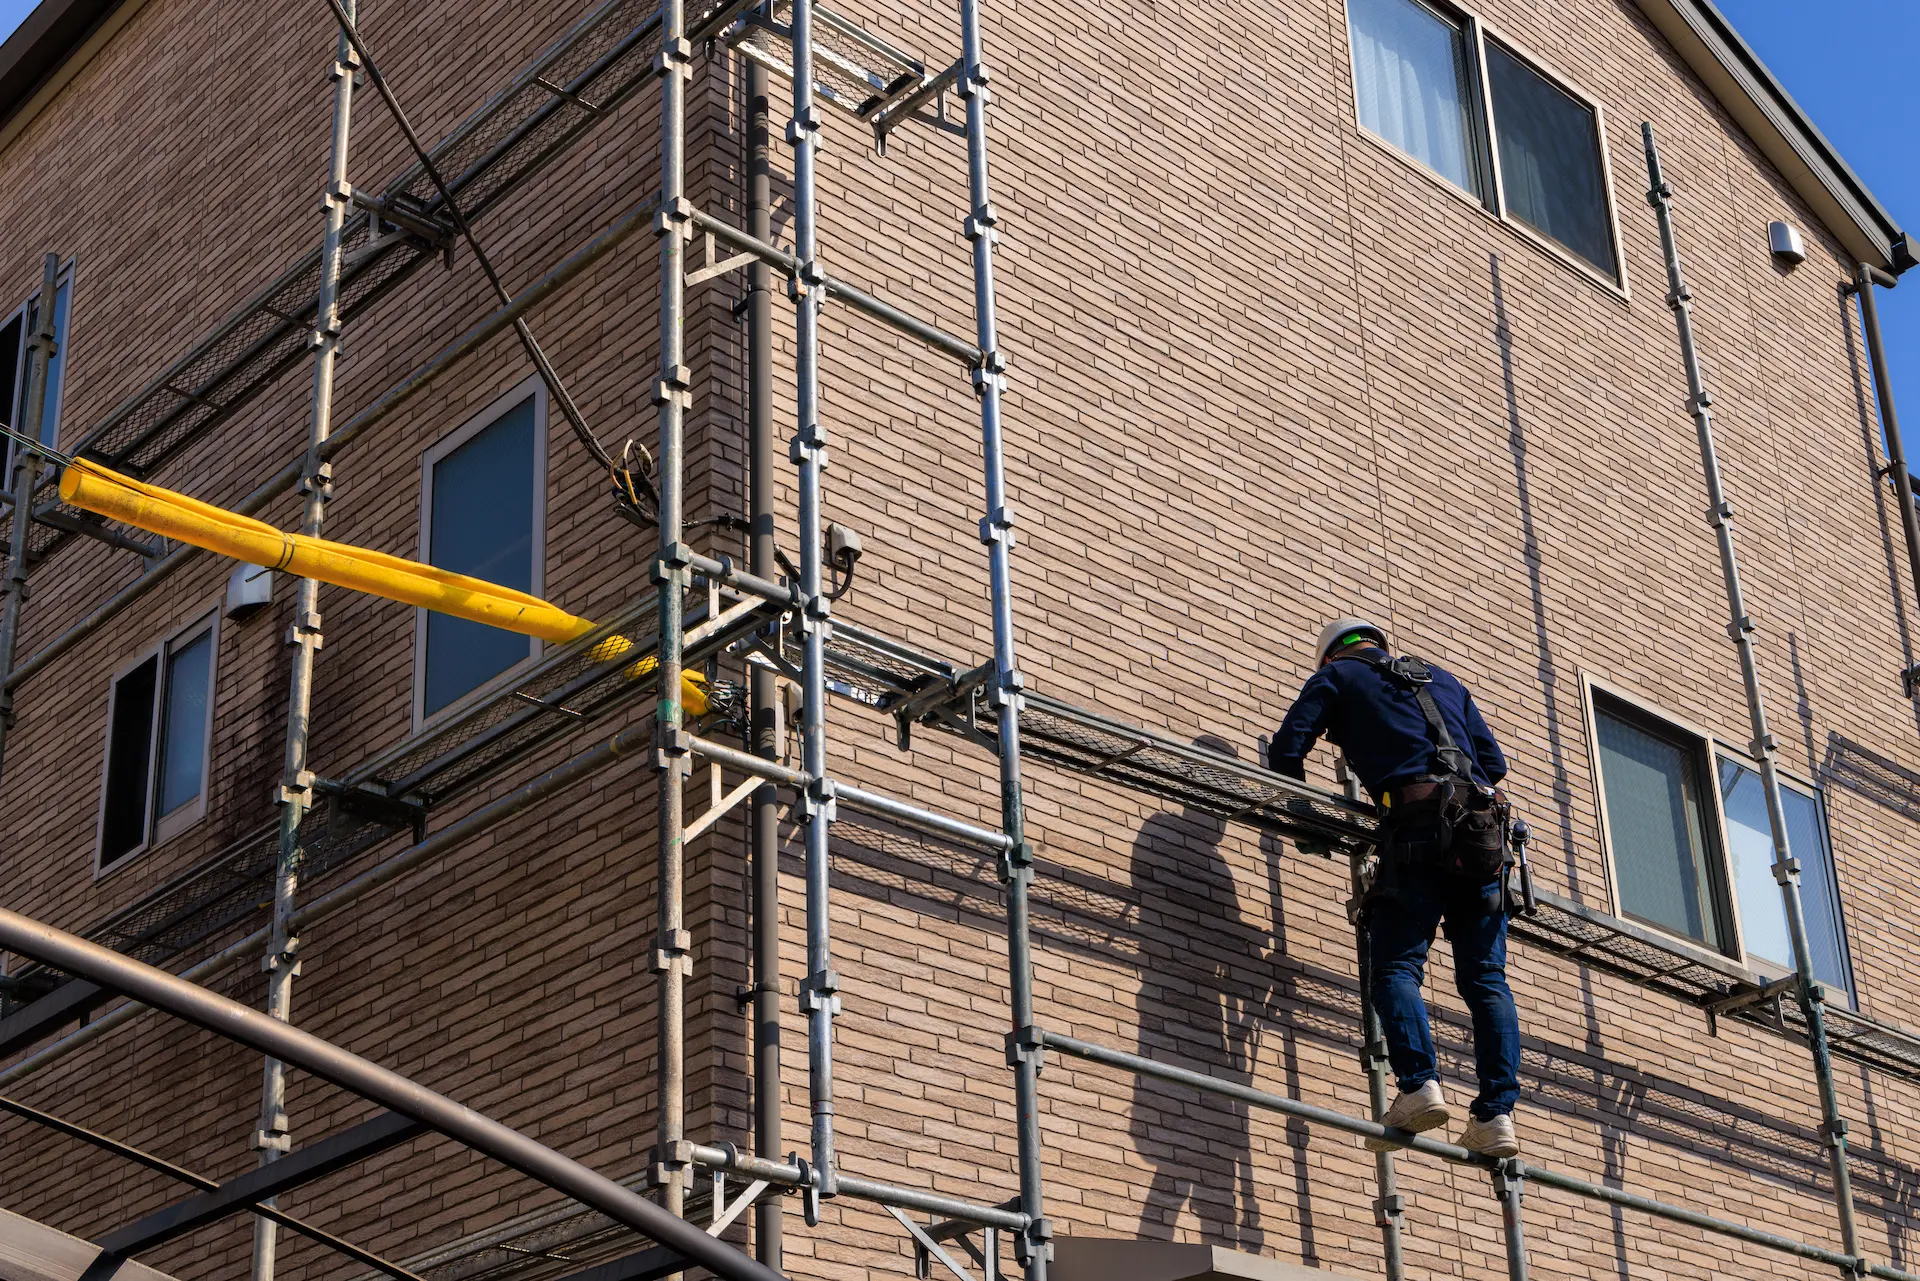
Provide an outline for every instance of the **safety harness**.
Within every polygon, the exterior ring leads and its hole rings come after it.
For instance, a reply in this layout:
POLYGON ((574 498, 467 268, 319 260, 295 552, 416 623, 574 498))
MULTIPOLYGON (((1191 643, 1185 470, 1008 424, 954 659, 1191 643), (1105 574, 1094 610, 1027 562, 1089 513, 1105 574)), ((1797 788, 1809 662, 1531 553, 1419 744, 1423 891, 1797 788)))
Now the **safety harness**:
POLYGON ((1431 773, 1422 781, 1434 784, 1433 792, 1412 802, 1395 805, 1391 796, 1385 798, 1388 834, 1381 851, 1380 891, 1389 892, 1396 873, 1405 869, 1438 871, 1483 885, 1501 874, 1507 863, 1510 806, 1503 791, 1475 780, 1473 758, 1453 740, 1432 691, 1433 671, 1425 661, 1411 656, 1389 657, 1379 650, 1365 650, 1341 657, 1368 664, 1412 692, 1433 738, 1431 773))

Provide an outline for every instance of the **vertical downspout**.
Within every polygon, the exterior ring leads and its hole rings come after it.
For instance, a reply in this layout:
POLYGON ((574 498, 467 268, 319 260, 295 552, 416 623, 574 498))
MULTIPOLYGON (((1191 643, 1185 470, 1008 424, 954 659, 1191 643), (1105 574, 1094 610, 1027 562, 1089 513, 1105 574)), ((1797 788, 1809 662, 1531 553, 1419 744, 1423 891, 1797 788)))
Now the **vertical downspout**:
POLYGON ((685 1134, 685 997, 692 966, 691 939, 684 917, 684 783, 691 765, 681 701, 685 596, 690 584, 690 548, 683 544, 684 415, 691 402, 691 373, 686 365, 684 336, 685 252, 691 225, 691 206, 685 196, 685 112, 692 51, 684 32, 684 0, 664 0, 661 10, 661 53, 656 65, 662 80, 661 212, 656 223, 661 270, 659 378, 653 395, 658 411, 659 558, 652 573, 658 594, 659 624, 654 771, 658 791, 657 936, 651 967, 659 979, 657 1018, 658 1087, 657 1142, 651 1174, 667 1210, 683 1216, 691 1152, 685 1134))
POLYGON ((1710 396, 1705 386, 1690 316, 1690 293, 1683 279, 1672 217, 1672 189, 1663 178, 1651 124, 1642 124, 1650 185, 1648 199, 1656 212, 1669 280, 1668 302, 1675 315, 1689 392, 1688 407, 1694 420, 1710 504, 1708 518, 1716 531, 1730 616, 1728 631, 1739 655, 1753 736, 1749 752, 1758 762, 1765 795, 1773 847, 1773 875, 1781 888, 1794 957, 1795 974, 1821 1103, 1823 1137, 1827 1146, 1844 1253, 1861 1257, 1847 1159, 1847 1123, 1840 1111, 1825 1026, 1823 987, 1814 979, 1802 902, 1798 860, 1791 855, 1775 762, 1776 744, 1767 727, 1753 639, 1755 624, 1746 611, 1732 534, 1732 509, 1725 497, 1711 429, 1710 396))
MULTIPOLYGON (((1915 509, 1912 480, 1906 462, 1874 292, 1877 283, 1891 288, 1896 279, 1864 263, 1858 265, 1855 279, 1844 287, 1858 296, 1888 462, 1885 472, 1892 480, 1914 583, 1916 606, 1920 606, 1920 515, 1915 509)), ((1903 685, 1909 699, 1920 693, 1920 666, 1903 672, 1903 685)))
POLYGON ((816 158, 820 120, 814 101, 812 0, 796 0, 792 5, 793 115, 787 135, 793 149, 793 222, 797 273, 792 283, 796 323, 796 432, 791 452, 798 469, 798 533, 803 637, 801 738, 802 768, 810 782, 800 802, 806 853, 807 976, 800 994, 800 1007, 809 1020, 809 1081, 813 1183, 806 1193, 806 1221, 812 1227, 818 1220, 818 1198, 837 1193, 832 1062, 832 1021, 839 1008, 839 978, 832 968, 829 904, 830 831, 835 809, 825 756, 825 645, 831 630, 830 602, 821 589, 822 533, 822 474, 827 462, 827 438, 819 413, 818 327, 826 279, 818 258, 816 158))
MULTIPOLYGON (((292 652, 283 776, 276 793, 280 817, 271 935, 262 964, 268 976, 266 1012, 273 1018, 290 1022, 293 979, 300 970, 292 925, 302 856, 301 828, 312 801, 313 776, 308 768, 309 730, 315 656, 323 641, 317 580, 303 579, 298 582, 294 616, 288 639, 292 652)), ((330 169, 323 200, 324 229, 313 336, 314 359, 308 448, 301 487, 304 498, 301 532, 311 538, 322 535, 327 501, 331 496, 331 466, 319 454, 330 433, 335 372, 340 342, 338 294, 342 257, 342 232, 352 196, 347 179, 352 97, 358 60, 343 32, 336 38, 336 55, 331 71, 334 87, 330 169)), ((260 1118, 251 1142, 264 1166, 285 1154, 292 1144, 286 1111, 286 1068, 277 1058, 264 1063, 260 1118)), ((252 1281, 271 1281, 275 1270, 278 1224, 263 1217, 255 1217, 252 1281)), ((356 13, 356 0, 344 0, 350 18, 356 13)))
POLYGON ((989 103, 989 72, 982 53, 978 0, 961 0, 962 67, 957 87, 965 102, 970 208, 963 229, 972 247, 977 345, 982 353, 972 381, 980 404, 986 513, 978 533, 988 549, 995 676, 988 697, 997 714, 1002 828, 1011 845, 999 868, 1008 898, 1008 953, 1012 1027, 1007 1040, 1007 1058, 1014 1072, 1020 1209, 1031 1221, 1017 1243, 1017 1255, 1031 1281, 1045 1281, 1052 1252, 1050 1223, 1044 1218, 1041 1142, 1038 1119, 1038 1080, 1042 1047, 1035 1019, 1029 909, 1034 854, 1024 832, 1020 734, 1023 682, 1016 663, 1011 580, 1014 512, 1006 494, 1001 409, 1006 361, 998 347, 993 261, 997 216, 991 200, 986 143, 986 109, 989 103))
MULTIPOLYGON (((781 1159, 781 1030, 779 1000, 779 792, 768 782, 752 798, 751 869, 754 1154, 769 1161, 781 1159)), ((750 571, 769 580, 780 573, 775 558, 772 350, 772 276, 769 264, 756 256, 747 268, 750 571)), ((756 62, 744 59, 747 122, 746 192, 749 233, 764 243, 772 243, 770 108, 766 70, 756 62)), ((754 665, 750 677, 750 750, 767 759, 777 759, 781 748, 776 671, 766 666, 754 665)), ((756 1203, 756 1258, 777 1271, 782 1263, 782 1197, 768 1196, 756 1203)))
MULTIPOLYGON (((16 440, 11 451, 14 462, 11 479, 12 513, 5 579, 0 584, 0 761, 4 757, 5 738, 13 720, 12 693, 4 684, 11 671, 18 635, 20 615, 28 593, 27 578, 32 526, 32 499, 40 477, 40 456, 16 440)), ((48 373, 55 350, 54 318, 59 274, 59 255, 49 252, 43 259, 43 280, 34 330, 29 339, 24 424, 8 424, 21 435, 38 440, 45 409, 48 373)))

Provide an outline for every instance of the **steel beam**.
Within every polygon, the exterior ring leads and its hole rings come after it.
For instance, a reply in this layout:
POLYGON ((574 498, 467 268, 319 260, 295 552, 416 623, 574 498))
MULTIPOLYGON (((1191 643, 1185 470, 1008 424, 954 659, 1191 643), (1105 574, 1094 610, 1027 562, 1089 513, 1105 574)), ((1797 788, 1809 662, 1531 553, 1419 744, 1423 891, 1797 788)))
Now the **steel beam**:
POLYGON ((653 1281, 670 1276, 684 1268, 687 1262, 686 1258, 677 1251, 664 1247, 657 1246, 561 1277, 558 1281, 653 1281))
POLYGON ((389 1112, 259 1167, 215 1188, 183 1199, 108 1234, 98 1242, 105 1252, 124 1258, 138 1255, 220 1219, 252 1210, 257 1203, 269 1203, 280 1194, 319 1179, 405 1143, 426 1132, 426 1126, 411 1117, 389 1112))
POLYGON ((70 978, 44 996, 16 1010, 0 1021, 0 1057, 9 1056, 30 1045, 68 1023, 83 1018, 111 998, 112 994, 99 986, 70 978))

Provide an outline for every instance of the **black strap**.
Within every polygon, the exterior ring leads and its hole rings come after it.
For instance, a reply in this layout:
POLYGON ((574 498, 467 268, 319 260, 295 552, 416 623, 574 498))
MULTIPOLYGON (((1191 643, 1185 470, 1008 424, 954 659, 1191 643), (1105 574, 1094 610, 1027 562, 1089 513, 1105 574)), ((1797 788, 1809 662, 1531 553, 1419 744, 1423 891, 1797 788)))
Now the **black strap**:
POLYGON ((1410 656, 1387 658, 1382 650, 1363 650, 1345 657, 1364 662, 1412 688, 1417 703, 1435 740, 1434 757, 1440 774, 1456 776, 1468 782, 1473 782, 1471 757, 1456 745, 1450 734, 1431 690, 1432 672, 1423 660, 1410 656))

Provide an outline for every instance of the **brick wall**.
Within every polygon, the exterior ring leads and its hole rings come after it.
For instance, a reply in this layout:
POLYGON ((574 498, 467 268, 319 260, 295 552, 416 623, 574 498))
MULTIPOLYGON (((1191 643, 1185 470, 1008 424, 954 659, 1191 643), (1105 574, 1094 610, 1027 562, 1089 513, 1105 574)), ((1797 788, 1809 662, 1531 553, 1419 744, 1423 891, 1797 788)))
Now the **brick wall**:
MULTIPOLYGON (((1177 735, 1220 734, 1250 760, 1306 674, 1312 633, 1331 612, 1369 611, 1470 680, 1507 746, 1543 884, 1610 912, 1582 678, 1622 687, 1735 743, 1748 735, 1640 157, 1638 122, 1655 121, 1672 183, 1772 717, 1789 768, 1817 778, 1847 743, 1908 762, 1916 720, 1893 675, 1910 653, 1895 516, 1879 495, 1859 336, 1836 291, 1843 251, 1629 3, 1482 4, 1485 20, 1602 103, 1628 288, 1608 289, 1357 129, 1340 0, 1270 5, 988 6, 1010 488, 1021 517, 1015 595, 1023 669, 1042 691, 1177 735), (1768 260, 1764 224, 1779 216, 1807 232, 1810 261, 1783 275, 1768 260)), ((295 1019, 617 1175, 640 1169, 653 1138, 652 782, 629 765, 520 818, 310 933, 295 1019)), ((332 44, 323 12, 154 1, 1 157, 0 285, 23 297, 49 246, 78 261, 64 424, 71 440, 316 239, 332 44)), ((1044 1025, 1352 1112, 1365 1109, 1344 870, 1235 825, 1033 766, 1038 1013, 1044 1025)), ((1516 948, 1529 1158, 1825 1244, 1835 1238, 1805 1051, 1571 964, 1516 948)), ((848 1171, 994 1202, 1014 1189, 1002 895, 988 860, 853 820, 836 828, 832 921, 846 1007, 837 1054, 842 1148, 848 1171)), ((1364 1276, 1379 1272, 1370 1161, 1354 1142, 1054 1057, 1041 1078, 1049 1212, 1060 1232, 1218 1241, 1364 1276)), ((223 630, 208 820, 104 879, 90 876, 109 673, 217 598, 229 567, 206 558, 62 658, 21 694, 0 808, 9 907, 80 930, 262 822, 283 736, 289 582, 265 617, 223 630)), ((834 307, 823 332, 829 515, 862 531, 868 552, 842 616, 970 665, 989 653, 975 405, 963 372, 834 307)), ((971 333, 963 155, 956 138, 909 128, 876 159, 859 124, 830 116, 821 174, 827 266, 957 333, 971 333)), ((18 1096, 220 1178, 251 1166, 259 1071, 251 1055, 148 1017, 30 1079, 18 1096)), ((727 822, 690 849, 689 1117, 696 1137, 747 1140, 744 831, 727 822)), ((294 1212, 399 1258, 543 1201, 526 1183, 433 1139, 289 1197, 294 1212)), ((441 136, 578 16, 569 10, 367 2, 366 31, 425 135, 441 136)), ((657 258, 640 236, 539 311, 533 324, 604 439, 651 438, 657 258)), ((641 92, 480 228, 514 288, 655 189, 657 103, 641 92)), ((420 453, 530 371, 512 338, 496 341, 339 462, 329 534, 404 555, 417 552, 420 453)), ((1914 1002, 1912 815, 1840 785, 1826 791, 1861 1005, 1895 1023, 1914 1002)), ((325 588, 313 763, 333 775, 409 733, 413 613, 325 588)), ((1535 1276, 1819 1277, 1819 1269, 1537 1191, 1527 1201, 1535 1276)), ((601 479, 557 415, 550 425, 548 595, 597 618, 644 592, 651 542, 608 511, 601 479)), ((737 275, 691 289, 690 517, 744 509, 743 366, 737 275)), ((0 1205, 93 1235, 179 1194, 158 1177, 9 1120, 0 1205)), ((469 254, 419 274, 349 331, 338 400, 355 411, 486 313, 492 299, 469 254)), ((923 735, 901 756, 880 716, 834 704, 833 771, 975 821, 996 821, 993 761, 958 740, 923 735)), ((1915 1087, 1842 1068, 1867 1250, 1909 1264, 1915 1087)), ((1402 1161, 1412 1276, 1500 1275, 1498 1208, 1478 1177, 1402 1161)), ((293 373, 157 478, 219 503, 237 501, 305 442, 308 379, 293 373)), ((739 221, 739 84, 726 61, 696 58, 688 183, 701 206, 739 221)), ((847 1201, 786 1237, 795 1276, 902 1276, 910 1253, 888 1217, 847 1201)), ((34 652, 139 570, 127 554, 79 546, 37 576, 22 653, 34 652)), ((862 0, 851 15, 942 66, 957 50, 948 6, 862 0)), ((147 1260, 184 1278, 244 1270, 250 1229, 237 1220, 193 1235, 147 1260)), ((352 177, 371 187, 405 167, 405 148, 369 90, 356 106, 352 177)), ((1431 985, 1449 1082, 1467 1089, 1466 1029, 1440 948, 1431 985)), ((290 1106, 297 1141, 322 1135, 365 1109, 300 1078, 290 1106)), ((786 988, 802 977, 801 851, 792 832, 782 865, 786 988)), ((786 1144, 805 1148, 804 1037, 789 1013, 786 1144)), ((332 1255, 292 1241, 284 1265, 305 1276, 343 1273, 332 1255)), ((778 321, 779 435, 791 421, 791 343, 778 321)), ((501 791, 585 743, 582 738, 502 775, 501 791)), ((242 970, 218 986, 257 1003, 263 980, 242 970)))

